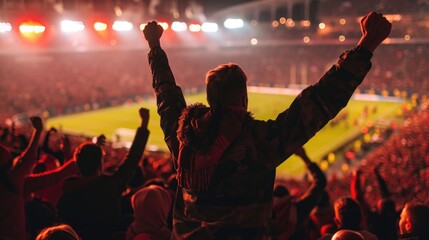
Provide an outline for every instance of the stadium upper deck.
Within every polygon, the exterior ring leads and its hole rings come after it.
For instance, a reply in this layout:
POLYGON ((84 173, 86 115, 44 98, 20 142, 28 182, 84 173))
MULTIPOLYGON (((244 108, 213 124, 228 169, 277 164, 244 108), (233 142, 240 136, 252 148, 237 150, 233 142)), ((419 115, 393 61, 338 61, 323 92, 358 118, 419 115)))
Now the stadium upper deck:
POLYGON ((230 46, 246 46, 261 45, 266 46, 318 44, 328 44, 333 45, 355 43, 360 34, 357 30, 360 17, 370 11, 376 10, 384 13, 395 24, 391 36, 385 43, 417 43, 426 42, 429 37, 429 9, 427 1, 416 0, 384 1, 375 4, 368 0, 362 1, 351 0, 347 1, 331 0, 318 1, 314 0, 270 0, 256 1, 227 8, 215 13, 206 21, 182 17, 175 18, 174 13, 165 15, 149 15, 143 6, 126 5, 118 6, 112 4, 100 7, 92 1, 62 1, 62 6, 52 5, 51 1, 1 1, 0 6, 0 53, 12 53, 34 51, 85 51, 118 49, 125 48, 129 49, 145 47, 140 31, 148 20, 156 20, 162 23, 165 29, 164 46, 184 48, 230 46), (70 2, 76 2, 80 4, 70 6, 70 2), (20 2, 28 4, 11 4, 20 2))

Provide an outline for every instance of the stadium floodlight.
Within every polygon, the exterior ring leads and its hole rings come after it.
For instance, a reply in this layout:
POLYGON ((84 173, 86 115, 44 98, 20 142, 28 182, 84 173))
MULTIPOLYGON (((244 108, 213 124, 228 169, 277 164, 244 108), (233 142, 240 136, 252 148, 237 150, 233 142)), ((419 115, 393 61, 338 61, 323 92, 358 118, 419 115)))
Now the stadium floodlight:
POLYGON ((6 22, 0 22, 0 33, 3 33, 8 32, 12 30, 12 25, 10 23, 6 22))
POLYGON ((62 22, 61 20, 61 31, 67 33, 72 33, 79 32, 83 31, 85 27, 82 21, 67 20, 63 20, 62 22))
POLYGON ((23 34, 33 33, 37 34, 42 33, 44 32, 46 27, 43 25, 39 23, 30 21, 28 22, 22 23, 19 27, 19 31, 23 34))
POLYGON ((157 24, 161 25, 164 30, 167 30, 169 26, 168 23, 164 22, 160 22, 157 24))
POLYGON ((94 28, 97 32, 106 31, 107 29, 107 25, 106 23, 97 21, 97 22, 94 23, 94 28))
POLYGON ((205 32, 217 32, 218 30, 218 25, 217 23, 209 22, 204 22, 202 25, 202 31, 205 32))
POLYGON ((201 26, 200 24, 190 24, 189 26, 189 30, 192 32, 200 32, 202 27, 201 26))
POLYGON ((171 29, 176 32, 183 32, 187 30, 187 28, 188 28, 186 23, 184 22, 178 22, 176 21, 171 24, 171 29))
POLYGON ((115 21, 112 26, 113 30, 121 32, 127 31, 131 31, 133 28, 133 24, 131 22, 127 21, 115 21))
POLYGON ((141 31, 143 31, 147 24, 145 23, 140 24, 140 27, 139 27, 141 31))
POLYGON ((241 19, 226 19, 224 23, 225 28, 231 29, 235 29, 242 28, 244 25, 244 21, 241 19))

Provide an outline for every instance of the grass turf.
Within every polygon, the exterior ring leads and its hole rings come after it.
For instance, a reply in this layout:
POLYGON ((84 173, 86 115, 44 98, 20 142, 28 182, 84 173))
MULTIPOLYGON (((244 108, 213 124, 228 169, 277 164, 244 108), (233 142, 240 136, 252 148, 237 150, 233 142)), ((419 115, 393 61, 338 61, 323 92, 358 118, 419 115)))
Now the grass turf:
MULTIPOLYGON (((163 140, 163 134, 159 126, 159 117, 156 110, 156 104, 155 99, 148 99, 143 102, 131 105, 127 105, 53 118, 49 119, 47 123, 48 127, 55 127, 69 133, 95 136, 103 133, 110 139, 112 139, 115 131, 119 128, 136 129, 140 122, 138 112, 139 107, 149 108, 150 112, 149 128, 151 132, 148 142, 148 146, 155 146, 164 150, 168 150, 163 140)), ((306 150, 311 159, 315 161, 319 161, 328 153, 337 148, 360 132, 361 128, 369 121, 375 122, 378 119, 386 119, 393 118, 401 107, 402 103, 388 102, 360 101, 355 100, 351 100, 348 105, 343 111, 348 111, 349 127, 343 122, 333 127, 328 124, 305 145, 306 150), (357 119, 365 107, 372 109, 376 106, 377 110, 375 113, 370 113, 368 118, 363 122, 356 126, 351 124, 353 119, 357 119)), ((254 113, 254 118, 264 120, 273 119, 290 105, 295 96, 279 95, 255 93, 249 93, 249 110, 254 113)), ((305 166, 297 157, 293 156, 277 168, 277 177, 300 177, 305 171, 305 166)), ((197 102, 201 102, 205 103, 205 94, 197 94, 195 95, 186 96, 187 104, 197 102)))

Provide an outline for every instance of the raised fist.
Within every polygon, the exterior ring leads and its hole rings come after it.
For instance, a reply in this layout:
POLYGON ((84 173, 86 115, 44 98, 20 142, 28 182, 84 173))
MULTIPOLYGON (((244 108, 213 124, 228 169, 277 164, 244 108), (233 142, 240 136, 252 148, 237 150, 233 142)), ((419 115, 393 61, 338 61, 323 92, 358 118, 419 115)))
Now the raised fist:
POLYGON ((360 46, 372 52, 389 36, 391 29, 392 25, 381 13, 371 12, 361 19, 360 23, 362 34, 362 36, 358 44, 360 46))
POLYGON ((43 129, 43 123, 41 118, 37 116, 34 116, 30 118, 31 122, 33 126, 36 130, 37 131, 41 132, 43 129))
POLYGON ((146 40, 147 40, 150 47, 151 48, 155 47, 160 46, 160 39, 162 35, 164 30, 163 29, 156 21, 151 21, 153 22, 148 22, 143 31, 144 36, 146 40))
POLYGON ((139 109, 139 113, 141 120, 141 125, 143 128, 147 128, 149 120, 149 110, 145 108, 141 108, 139 109))

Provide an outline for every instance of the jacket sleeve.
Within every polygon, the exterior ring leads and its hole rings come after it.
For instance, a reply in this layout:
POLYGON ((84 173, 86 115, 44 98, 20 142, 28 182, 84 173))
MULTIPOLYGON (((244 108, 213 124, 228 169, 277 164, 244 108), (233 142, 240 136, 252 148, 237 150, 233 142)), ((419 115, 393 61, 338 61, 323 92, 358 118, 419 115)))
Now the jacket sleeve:
POLYGON ((157 102, 158 113, 160 116, 161 127, 164 134, 164 139, 169 149, 173 156, 174 163, 176 164, 179 148, 179 144, 176 133, 178 127, 178 123, 182 110, 186 107, 186 103, 182 91, 180 87, 176 85, 175 80, 167 59, 165 52, 159 47, 154 47, 150 52, 148 56, 149 64, 152 72, 153 80, 153 89, 156 96, 157 102))
POLYGON ((258 127, 259 136, 265 143, 272 160, 269 164, 273 167, 277 167, 279 165, 294 153, 297 148, 302 146, 332 119, 346 106, 354 91, 363 80, 371 67, 370 59, 373 54, 367 50, 355 48, 342 54, 338 62, 327 71, 317 83, 306 88, 297 96, 288 109, 278 115, 276 119, 261 123, 258 127))
POLYGON ((70 160, 60 167, 52 170, 37 174, 31 174, 26 176, 24 184, 25 193, 28 193, 41 190, 52 186, 61 182, 67 178, 72 176, 77 173, 77 168, 75 160, 70 160))

